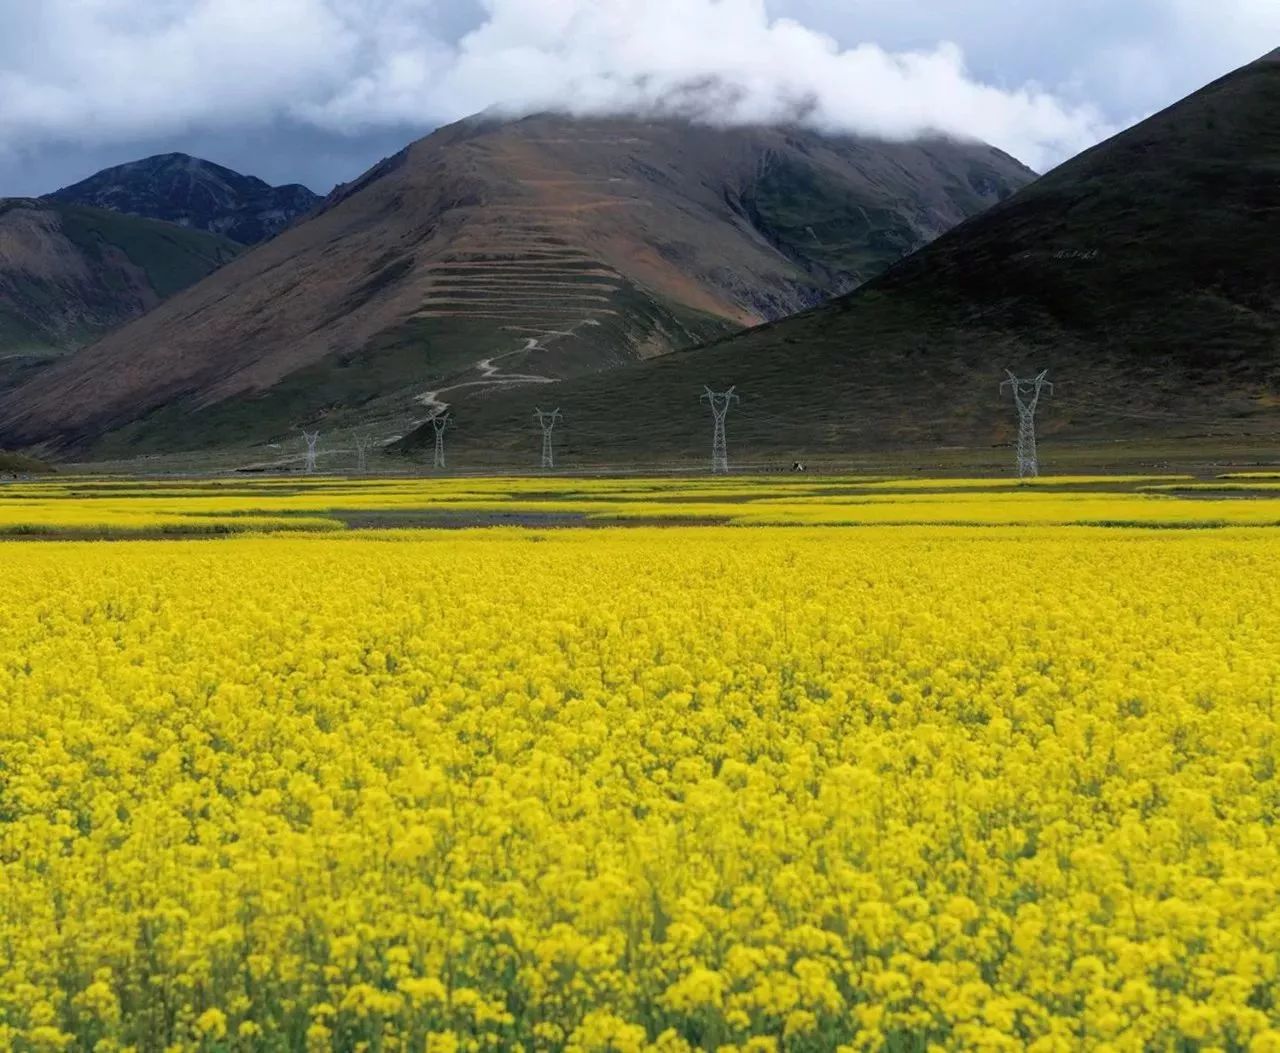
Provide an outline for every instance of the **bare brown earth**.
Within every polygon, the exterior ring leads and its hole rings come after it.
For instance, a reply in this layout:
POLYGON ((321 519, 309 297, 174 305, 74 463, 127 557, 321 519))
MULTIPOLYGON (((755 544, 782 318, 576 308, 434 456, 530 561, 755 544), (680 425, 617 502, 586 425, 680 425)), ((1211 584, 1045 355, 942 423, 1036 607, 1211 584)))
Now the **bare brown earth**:
MULTIPOLYGON (((1052 467, 1273 462, 1280 453, 1280 56, 1280 50, 1209 85, 1197 93, 1050 172, 1009 199, 949 232, 857 290, 810 311, 698 348, 601 375, 573 378, 538 393, 563 410, 562 455, 565 464, 689 463, 708 457, 712 420, 697 398, 705 383, 741 395, 728 417, 730 457, 741 464, 961 463, 978 472, 1008 464, 1017 421, 1009 392, 999 389, 1006 368, 1028 377, 1046 369, 1055 387, 1040 402, 1037 419, 1043 461, 1052 467)), ((492 392, 459 406, 454 458, 458 464, 527 463, 534 450, 525 403, 513 393, 492 392)), ((429 457, 432 436, 420 430, 402 446, 412 459, 429 457)))
POLYGON ((1026 184, 1034 175, 1011 158, 979 143, 874 143, 777 128, 720 130, 675 123, 538 117, 512 122, 472 120, 439 130, 334 193, 319 212, 0 400, 0 442, 101 455, 214 447, 283 438, 306 422, 332 429, 370 418, 402 431, 465 392, 525 388, 646 359, 809 307, 875 276, 896 259, 1026 184))

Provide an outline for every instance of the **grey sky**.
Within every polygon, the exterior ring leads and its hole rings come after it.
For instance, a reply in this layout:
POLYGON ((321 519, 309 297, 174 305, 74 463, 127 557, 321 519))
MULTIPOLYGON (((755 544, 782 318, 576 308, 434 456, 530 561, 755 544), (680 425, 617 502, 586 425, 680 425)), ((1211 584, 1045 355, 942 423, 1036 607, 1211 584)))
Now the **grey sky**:
POLYGON ((1042 169, 1280 44, 1280 3, 1270 0, 528 0, 0 0, 0 196, 44 193, 114 163, 172 149, 194 153, 276 182, 302 181, 322 193, 435 126, 480 109, 679 112, 727 122, 795 118, 829 129, 901 137, 932 129, 989 140, 1042 169))

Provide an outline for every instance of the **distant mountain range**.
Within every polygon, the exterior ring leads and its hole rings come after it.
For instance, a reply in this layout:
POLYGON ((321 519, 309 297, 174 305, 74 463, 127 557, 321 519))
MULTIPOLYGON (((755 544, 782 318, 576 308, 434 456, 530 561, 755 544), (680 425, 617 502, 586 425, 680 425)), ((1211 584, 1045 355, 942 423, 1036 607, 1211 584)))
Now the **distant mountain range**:
POLYGON ((274 188, 262 180, 186 154, 172 152, 109 168, 47 196, 53 201, 90 206, 171 223, 215 234, 247 246, 269 239, 320 204, 322 198, 297 183, 274 188))
MULTIPOLYGON (((941 140, 891 143, 825 136, 792 128, 713 129, 675 121, 583 119, 543 115, 516 121, 473 119, 439 130, 332 193, 317 211, 133 322, 36 377, 0 404, 5 441, 98 453, 248 444, 286 436, 301 423, 322 421, 328 429, 374 418, 403 429, 445 403, 518 386, 537 386, 666 354, 819 304, 874 277, 899 258, 1030 183, 1035 173, 990 146, 941 140)), ((184 185, 162 164, 154 188, 184 185)))
MULTIPOLYGON (((1134 441, 1170 451, 1220 449, 1236 440, 1272 442, 1280 422, 1280 57, 1278 51, 1213 83, 1180 103, 1074 159, 909 257, 861 288, 804 313, 697 348, 605 374, 573 379, 535 392, 540 403, 563 409, 566 460, 612 463, 701 458, 709 440, 709 416, 696 402, 704 384, 736 387, 743 400, 730 412, 730 443, 740 458, 777 460, 921 449, 988 449, 1011 440, 1015 426, 1010 397, 998 390, 1006 368, 1029 374, 1048 368, 1056 389, 1040 403, 1039 424, 1049 461, 1079 446, 1105 459, 1134 441)), ((457 463, 529 459, 528 404, 534 391, 513 391, 477 398, 453 392, 457 463)), ((406 450, 430 446, 429 428, 406 440, 406 450)))
POLYGON ((271 187, 261 180, 185 154, 166 154, 107 169, 81 182, 39 199, 0 199, 0 386, 8 386, 60 355, 90 343, 112 329, 139 316, 237 256, 244 246, 266 240, 318 205, 321 199, 302 186, 271 187))

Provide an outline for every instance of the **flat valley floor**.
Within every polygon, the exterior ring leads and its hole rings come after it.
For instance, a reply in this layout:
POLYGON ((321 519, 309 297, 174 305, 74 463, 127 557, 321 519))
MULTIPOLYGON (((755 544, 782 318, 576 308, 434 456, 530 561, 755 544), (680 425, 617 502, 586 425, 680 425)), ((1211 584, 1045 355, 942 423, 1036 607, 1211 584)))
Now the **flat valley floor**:
POLYGON ((60 478, 0 487, 0 901, 0 1048, 695 1051, 1280 1049, 1280 707, 1280 474, 1203 479, 1157 476, 1049 478, 1036 482, 868 477, 205 479, 60 478))

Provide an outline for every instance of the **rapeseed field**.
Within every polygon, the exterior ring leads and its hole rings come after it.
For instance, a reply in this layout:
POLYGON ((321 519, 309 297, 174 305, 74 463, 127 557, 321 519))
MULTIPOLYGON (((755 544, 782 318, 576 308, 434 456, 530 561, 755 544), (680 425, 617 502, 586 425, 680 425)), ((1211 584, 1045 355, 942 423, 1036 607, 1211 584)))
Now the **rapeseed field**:
POLYGON ((877 526, 478 530, 254 535, 204 540, 8 541, 0 556, 0 1049, 29 1050, 833 1050, 1280 1050, 1280 534, 1266 527, 1166 531, 1113 526, 877 526))
POLYGON ((0 537, 171 537, 290 531, 322 532, 356 526, 453 526, 471 523, 537 525, 675 523, 751 525, 1080 525, 1202 528, 1226 526, 1280 527, 1280 491, 1266 481, 1228 477, 1209 484, 1175 476, 1054 477, 1033 480, 775 476, 704 478, 603 478, 543 477, 497 478, 388 476, 364 479, 312 476, 146 480, 84 477, 0 486, 0 537))

